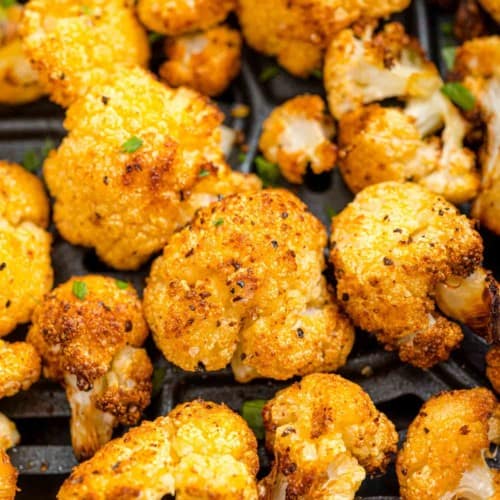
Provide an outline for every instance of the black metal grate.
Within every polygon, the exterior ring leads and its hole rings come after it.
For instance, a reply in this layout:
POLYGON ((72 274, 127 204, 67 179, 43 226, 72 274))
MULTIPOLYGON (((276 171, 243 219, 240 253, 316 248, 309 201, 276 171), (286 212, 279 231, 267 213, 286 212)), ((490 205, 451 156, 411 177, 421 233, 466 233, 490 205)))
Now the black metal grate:
MULTIPOLYGON (((484 370, 485 343, 468 332, 461 348, 453 354, 450 360, 430 370, 423 371, 401 363, 395 355, 383 351, 370 336, 360 332, 348 363, 340 372, 361 385, 370 395, 379 408, 395 422, 401 437, 425 400, 440 391, 486 384, 484 370)), ((59 486, 76 462, 70 445, 69 430, 69 409, 63 390, 57 385, 42 380, 29 391, 0 401, 0 410, 15 421, 22 435, 22 444, 10 451, 12 462, 20 471, 19 485, 21 489, 18 498, 54 498, 59 486)), ((274 106, 300 93, 309 92, 325 95, 320 80, 299 81, 282 71, 274 78, 264 84, 259 82, 258 75, 265 66, 275 62, 245 48, 242 74, 229 91, 218 102, 229 118, 231 105, 236 102, 248 104, 252 114, 246 119, 229 119, 229 124, 245 133, 249 148, 246 160, 239 166, 236 150, 229 159, 234 167, 244 171, 250 171, 256 151, 262 121, 274 106)), ((166 367, 165 384, 146 412, 145 419, 168 413, 176 404, 199 397, 218 402, 224 402, 238 411, 245 400, 271 398, 279 388, 289 384, 260 380, 244 385, 235 382, 229 369, 215 373, 186 373, 167 363, 149 340, 148 349, 156 366, 166 367)), ((34 104, 15 108, 0 107, 0 157, 21 162, 25 151, 41 148, 46 138, 58 143, 64 135, 62 110, 45 99, 34 104)), ((136 273, 114 272, 101 263, 91 250, 70 246, 54 232, 53 260, 56 284, 66 281, 70 276, 96 272, 130 280, 141 290, 148 268, 136 273)), ((285 186, 296 192, 325 224, 329 224, 327 212, 331 207, 338 212, 353 198, 337 172, 308 179, 302 187, 285 186)), ((430 12, 424 0, 414 0, 409 10, 394 17, 405 24, 410 33, 417 35, 433 59, 443 68, 440 49, 445 42, 438 25, 448 18, 440 12, 430 12)), ((397 482, 393 468, 384 477, 367 479, 359 492, 359 497, 389 500, 398 496, 397 482)), ((488 248, 486 265, 499 273, 500 264, 494 259, 499 247, 499 240, 486 234, 488 248)), ((262 447, 259 451, 263 472, 269 467, 269 459, 262 447)), ((27 328, 22 328, 11 336, 22 338, 27 328)))

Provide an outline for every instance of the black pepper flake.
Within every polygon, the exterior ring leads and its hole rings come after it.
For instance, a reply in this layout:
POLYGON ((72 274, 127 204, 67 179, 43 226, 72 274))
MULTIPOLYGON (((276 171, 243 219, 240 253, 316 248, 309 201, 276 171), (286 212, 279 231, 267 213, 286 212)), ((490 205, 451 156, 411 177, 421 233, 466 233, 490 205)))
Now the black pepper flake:
POLYGON ((441 209, 439 209, 438 214, 439 216, 443 216, 444 215, 444 211, 441 209))
POLYGON ((392 231, 395 233, 402 233, 402 229, 401 228, 397 228, 392 231))
POLYGON ((196 370, 198 372, 205 372, 206 370, 204 363, 201 361, 199 361, 197 365, 196 370))
POLYGON ((384 265, 388 266, 393 265, 393 261, 389 258, 388 257, 384 257, 383 260, 384 265))
POLYGON ((3 262, 1 263, 0 264, 0 271, 4 270, 6 268, 6 264, 7 263, 3 262))
POLYGON ((195 311, 195 306, 191 304, 190 303, 189 308, 191 311, 195 311))
POLYGON ((246 359, 247 355, 246 353, 241 353, 240 356, 240 360, 243 361, 246 359))
POLYGON ((194 248, 192 248, 185 254, 185 258, 188 258, 193 255, 194 252, 194 248))
POLYGON ((424 429, 423 429, 426 434, 427 434, 431 431, 427 428, 425 426, 424 429))
POLYGON ((272 240, 271 243, 274 249, 275 247, 275 250, 279 246, 277 241, 276 240, 272 240))
POLYGON ((389 219, 389 215, 385 215, 383 219, 383 221, 388 221, 389 219))
POLYGON ((281 214, 281 218, 284 219, 288 218, 288 213, 286 212, 282 212, 281 214))
POLYGON ((302 328, 297 328, 296 333, 297 331, 297 335, 299 338, 303 338, 304 336, 304 332, 302 328))
POLYGON ((9 300, 7 300, 5 304, 5 308, 9 308, 11 304, 11 301, 9 300))
POLYGON ((346 301, 345 302, 349 301, 349 300, 350 297, 348 293, 343 293, 342 296, 342 301, 346 301))
POLYGON ((125 325, 125 331, 128 332, 132 331, 133 326, 132 321, 128 320, 126 320, 125 325))
POLYGON ((109 180, 108 176, 104 176, 103 178, 103 182, 106 186, 107 185, 109 184, 109 180))
POLYGON ((282 470, 282 473, 286 476, 293 473, 297 470, 297 467, 295 463, 289 463, 291 464, 287 464, 282 470))
POLYGON ((231 288, 230 291, 231 294, 234 294, 235 292, 235 288, 231 288))
POLYGON ((109 101, 109 97, 105 96, 103 96, 102 95, 101 100, 104 105, 107 105, 109 101))

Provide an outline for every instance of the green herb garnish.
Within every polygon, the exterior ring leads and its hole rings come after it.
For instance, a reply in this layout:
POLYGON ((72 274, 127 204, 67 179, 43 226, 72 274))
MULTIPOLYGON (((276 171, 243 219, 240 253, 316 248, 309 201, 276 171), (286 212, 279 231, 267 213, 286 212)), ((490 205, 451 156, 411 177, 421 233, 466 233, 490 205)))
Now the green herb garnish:
POLYGON ((242 152, 239 152, 238 155, 238 162, 243 163, 246 159, 247 158, 247 154, 242 152))
POLYGON ((331 207, 327 207, 326 212, 329 219, 331 219, 337 215, 337 212, 331 207))
POLYGON ((267 82, 275 77, 279 74, 279 69, 278 67, 274 65, 270 65, 270 66, 265 67, 261 72, 259 76, 259 80, 263 83, 267 82))
POLYGON ((25 169, 31 172, 37 171, 42 165, 50 150, 54 148, 55 146, 54 142, 50 139, 46 139, 43 146, 41 147, 39 151, 32 149, 25 152, 23 157, 22 164, 25 169))
POLYGON ((132 136, 132 137, 122 144, 122 151, 126 153, 131 153, 136 152, 143 144, 143 140, 135 136, 132 136))
POLYGON ((116 286, 121 290, 124 290, 128 288, 128 282, 120 280, 121 279, 116 279, 115 282, 116 286))
POLYGON ((261 156, 257 156, 255 159, 255 163, 258 176, 260 177, 263 183, 264 187, 272 186, 276 185, 280 177, 280 171, 279 166, 267 160, 261 156))
POLYGON ((152 382, 152 398, 159 394, 163 387, 166 373, 166 367, 162 366, 163 367, 155 367, 153 371, 152 382))
POLYGON ((323 74, 322 70, 318 69, 314 69, 311 74, 316 78, 321 80, 322 78, 323 80, 323 74))
POLYGON ((454 46, 447 46, 442 49, 442 56, 448 70, 452 69, 453 68, 456 54, 456 47, 454 46))
POLYGON ((249 401, 245 401, 242 406, 241 414, 255 434, 258 439, 264 438, 265 433, 263 420, 262 413, 263 408, 267 401, 265 400, 251 400, 249 401))
POLYGON ((445 21, 447 22, 442 22, 440 25, 440 29, 443 35, 448 36, 454 35, 453 34, 453 23, 449 21, 445 21))
POLYGON ((84 300, 88 293, 87 283, 80 281, 74 281, 72 287, 72 292, 75 297, 76 297, 80 300, 84 300))
POLYGON ((163 35, 157 32, 150 32, 148 36, 150 43, 154 43, 159 40, 163 37, 163 35))
POLYGON ((224 222, 224 219, 222 218, 218 218, 213 221, 213 225, 216 227, 217 227, 221 226, 224 222))
POLYGON ((444 84, 441 88, 441 92, 445 95, 454 103, 458 106, 465 111, 470 111, 474 108, 475 104, 475 99, 468 89, 460 83, 456 82, 451 82, 444 84))
POLYGON ((210 175, 210 173, 209 171, 205 169, 201 169, 198 175, 199 178, 202 178, 210 175))

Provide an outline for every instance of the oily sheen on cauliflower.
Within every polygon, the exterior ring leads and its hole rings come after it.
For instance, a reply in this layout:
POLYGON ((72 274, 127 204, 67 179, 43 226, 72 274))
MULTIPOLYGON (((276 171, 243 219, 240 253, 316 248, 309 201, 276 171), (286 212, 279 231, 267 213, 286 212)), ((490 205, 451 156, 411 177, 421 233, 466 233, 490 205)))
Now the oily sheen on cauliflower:
POLYGON ((337 155, 337 148, 331 141, 335 131, 333 121, 325 111, 325 105, 321 97, 314 95, 301 95, 287 101, 273 110, 264 123, 259 145, 266 159, 279 165, 281 172, 290 182, 301 183, 308 166, 317 174, 328 171, 334 168, 337 155))
POLYGON ((29 322, 34 306, 52 286, 53 274, 50 257, 51 236, 43 229, 48 225, 49 203, 42 184, 38 178, 18 165, 0 160, 0 337, 10 333, 18 324, 29 322))
POLYGON ((344 364, 353 344, 353 330, 349 321, 339 309, 328 288, 322 273, 325 266, 323 251, 326 241, 326 233, 320 222, 308 212, 304 204, 291 193, 283 190, 267 190, 252 194, 232 196, 199 211, 191 224, 173 236, 162 254, 153 264, 144 295, 145 313, 156 343, 168 360, 188 371, 203 369, 211 371, 224 368, 230 361, 238 381, 247 381, 259 376, 282 379, 318 371, 333 371, 344 364))
POLYGON ((267 0, 264 6, 258 8, 253 0, 239 0, 237 12, 245 39, 252 48, 271 56, 276 56, 279 63, 291 73, 297 76, 306 77, 313 71, 321 68, 324 53, 332 37, 341 30, 363 17, 379 18, 406 8, 409 4, 409 0, 386 0, 368 3, 360 0, 267 0))
POLYGON ((444 317, 435 306, 441 292, 449 303, 449 312, 460 313, 461 282, 465 282, 463 293, 471 293, 466 280, 481 267, 483 247, 481 237, 473 228, 473 222, 442 198, 415 184, 388 182, 374 185, 365 189, 333 220, 330 257, 337 280, 337 296, 356 325, 375 334, 386 349, 397 351, 401 359, 420 367, 429 367, 438 362, 447 359, 450 351, 460 343, 463 335, 460 326, 444 317), (447 296, 447 283, 455 287, 454 296, 447 296))
POLYGON ((36 69, 54 101, 66 107, 77 97, 83 95, 97 83, 106 80, 111 69, 118 63, 130 65, 147 66, 150 54, 148 39, 145 31, 136 19, 129 0, 30 0, 26 6, 21 31, 25 51, 36 69))
POLYGON ((90 275, 72 279, 53 290, 36 309, 28 338, 42 356, 44 373, 47 378, 60 382, 64 385, 72 411, 71 426, 72 443, 77 458, 88 458, 110 439, 114 427, 120 423, 130 425, 138 422, 144 408, 150 403, 152 366, 144 349, 140 347, 149 333, 142 312, 142 306, 133 287, 103 276, 90 275))
POLYGON ((239 31, 231 29, 227 26, 217 26, 202 32, 198 32, 173 38, 168 38, 165 42, 165 53, 168 60, 159 68, 160 77, 172 87, 177 87, 184 85, 192 88, 205 95, 214 96, 223 93, 240 71, 242 39, 239 31))
POLYGON ((109 442, 91 459, 75 468, 58 493, 58 500, 91 498, 96 500, 113 498, 130 499, 134 498, 160 500, 168 495, 175 495, 178 500, 200 499, 257 500, 256 474, 258 469, 257 446, 255 437, 243 419, 224 405, 197 400, 179 405, 165 417, 160 417, 153 422, 145 422, 122 437, 109 442))
POLYGON ((136 269, 154 253, 162 249, 172 233, 187 223, 198 208, 216 200, 218 196, 261 186, 256 178, 231 172, 223 161, 220 140, 221 113, 201 95, 185 88, 173 90, 166 87, 141 68, 130 69, 122 68, 113 74, 109 84, 97 85, 68 109, 64 126, 70 131, 59 148, 49 156, 44 165, 44 177, 54 199, 54 221, 61 235, 71 243, 95 248, 100 258, 109 265, 121 269, 136 269))
POLYGON ((263 410, 263 418, 266 431, 266 445, 274 456, 272 471, 259 483, 260 499, 322 498, 353 499, 366 473, 385 472, 386 467, 397 450, 398 436, 394 426, 387 417, 376 409, 369 396, 356 384, 334 374, 313 374, 305 377, 299 382, 278 392, 274 398, 267 402, 263 410))
POLYGON ((490 443, 498 444, 500 439, 499 430, 499 405, 493 394, 485 388, 453 391, 433 397, 423 406, 419 414, 409 427, 405 444, 397 457, 397 472, 402 500, 420 499, 424 500, 470 498, 485 500, 492 500, 498 498, 500 494, 498 470, 490 469, 485 460, 489 452, 490 443))

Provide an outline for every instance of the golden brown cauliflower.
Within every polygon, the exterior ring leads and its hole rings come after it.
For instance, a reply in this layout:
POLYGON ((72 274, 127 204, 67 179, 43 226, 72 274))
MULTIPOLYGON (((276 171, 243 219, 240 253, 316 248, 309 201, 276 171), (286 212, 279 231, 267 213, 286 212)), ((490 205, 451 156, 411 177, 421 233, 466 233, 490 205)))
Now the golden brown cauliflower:
POLYGON ((409 0, 392 0, 367 3, 361 0, 267 0, 264 5, 257 7, 254 0, 238 0, 238 16, 246 40, 251 47, 268 55, 277 57, 279 63, 291 73, 297 76, 306 77, 314 70, 321 68, 324 52, 333 35, 363 17, 383 17, 407 7, 409 0))
POLYGON ((333 121, 326 112, 324 103, 321 97, 314 95, 301 95, 287 101, 273 110, 264 123, 259 145, 266 159, 279 165, 281 172, 290 182, 301 183, 308 166, 317 174, 328 171, 334 168, 337 155, 337 148, 331 141, 335 131, 333 121))
POLYGON ((486 356, 486 374, 491 384, 496 392, 500 394, 500 345, 496 344, 491 347, 488 352, 486 356))
POLYGON ((161 78, 174 87, 185 85, 194 89, 203 94, 210 96, 215 96, 224 92, 231 82, 240 72, 242 39, 239 31, 231 29, 227 26, 217 26, 206 31, 189 34, 173 38, 168 38, 165 42, 165 53, 168 59, 160 68, 159 73, 161 78))
POLYGON ((177 36, 198 31, 204 31, 224 21, 228 15, 236 6, 236 0, 138 0, 137 5, 137 11, 141 20, 149 29, 162 34, 170 36, 177 36))
POLYGON ((435 65, 427 59, 417 40, 407 35, 402 25, 398 23, 387 23, 380 32, 375 33, 376 24, 369 23, 352 29, 345 29, 332 38, 325 59, 324 77, 330 110, 335 118, 339 119, 345 113, 365 104, 391 97, 423 97, 428 96, 441 87, 442 83, 435 65))
POLYGON ((21 40, 19 33, 19 25, 23 11, 23 7, 15 2, 13 5, 7 8, 0 7, 0 102, 8 104, 21 104, 33 101, 41 97, 44 93, 44 89, 23 50, 21 40))
POLYGON ((35 310, 28 338, 42 356, 45 377, 62 382, 65 387, 72 411, 71 432, 75 455, 79 458, 88 458, 101 446, 110 439, 113 428, 120 423, 131 425, 139 420, 143 409, 150 403, 152 366, 144 349, 139 348, 147 337, 148 331, 137 294, 131 285, 103 276, 89 275, 74 278, 53 290, 35 310))
POLYGON ((189 371, 200 369, 215 370, 223 368, 231 361, 237 380, 245 382, 259 376, 282 379, 318 371, 333 371, 344 364, 353 344, 353 330, 349 321, 339 309, 329 290, 322 272, 325 266, 323 251, 326 241, 326 232, 318 220, 307 211, 305 205, 291 193, 283 190, 267 190, 248 195, 234 195, 199 211, 190 225, 173 236, 161 257, 154 262, 145 290, 144 303, 146 317, 153 332, 153 338, 168 360, 189 371))
POLYGON ((409 106, 406 113, 398 108, 384 107, 374 104, 358 108, 343 115, 339 123, 339 167, 344 179, 351 190, 356 193, 368 186, 379 182, 412 180, 443 196, 452 203, 463 203, 477 196, 480 182, 479 174, 475 167, 475 156, 471 151, 463 147, 463 141, 466 131, 465 121, 461 117, 459 112, 441 92, 437 91, 426 103, 414 102, 409 106), (445 126, 441 138, 427 135, 435 128, 436 120, 438 127, 444 122, 445 126))
POLYGON ((153 422, 145 422, 122 437, 107 444, 90 460, 76 467, 60 489, 58 500, 91 498, 97 500, 114 498, 159 500, 168 495, 175 495, 178 500, 200 499, 227 500, 257 500, 256 474, 258 469, 257 446, 255 437, 242 418, 224 405, 198 400, 177 406, 167 417, 160 417, 153 422))
POLYGON ((20 436, 15 424, 2 413, 0 413, 0 449, 5 450, 12 447, 17 445, 20 441, 20 436))
POLYGON ((220 144, 221 113, 198 93, 184 88, 173 90, 166 87, 140 68, 119 70, 112 78, 113 84, 97 85, 68 109, 65 126, 70 131, 58 150, 50 154, 44 165, 46 183, 55 199, 54 220, 61 235, 72 243, 95 248, 100 258, 114 268, 135 269, 166 244, 171 234, 189 221, 198 208, 217 200, 218 196, 261 186, 256 178, 231 172, 224 162, 220 144))
POLYGON ((500 1, 498 0, 478 0, 481 5, 493 18, 496 22, 500 24, 500 1))
POLYGON ((334 374, 313 374, 305 377, 299 382, 279 392, 264 406, 263 417, 266 433, 266 445, 274 455, 274 463, 270 474, 259 485, 261 499, 293 499, 297 498, 332 499, 354 499, 355 494, 365 477, 365 473, 384 472, 390 460, 397 450, 398 436, 394 426, 387 417, 376 409, 369 396, 356 384, 334 374))
POLYGON ((0 497, 3 500, 14 500, 17 490, 16 484, 17 482, 17 471, 12 465, 9 457, 4 450, 0 450, 0 497))
POLYGON ((490 442, 498 444, 500 440, 499 428, 500 420, 499 405, 494 395, 484 387, 474 389, 453 391, 441 394, 430 399, 422 408, 419 414, 408 429, 406 441, 397 458, 397 471, 400 487, 400 493, 403 500, 432 500, 439 499, 446 500, 471 498, 485 500, 499 498, 500 492, 498 480, 499 471, 490 469, 485 461, 489 451, 490 442))
POLYGON ((21 31, 26 52, 54 101, 66 107, 77 97, 84 95, 97 83, 107 79, 110 71, 117 63, 146 66, 149 59, 149 44, 145 31, 138 22, 128 0, 30 0, 26 6, 21 31))
POLYGON ((401 359, 420 367, 428 367, 448 358, 450 351, 460 343, 462 336, 461 326, 448 320, 436 309, 435 298, 440 284, 451 283, 469 276, 481 265, 483 247, 481 237, 473 228, 473 222, 463 215, 451 204, 417 184, 388 182, 370 186, 358 194, 353 202, 333 220, 330 259, 334 266, 337 280, 337 295, 356 325, 375 334, 387 350, 397 350, 401 359))

